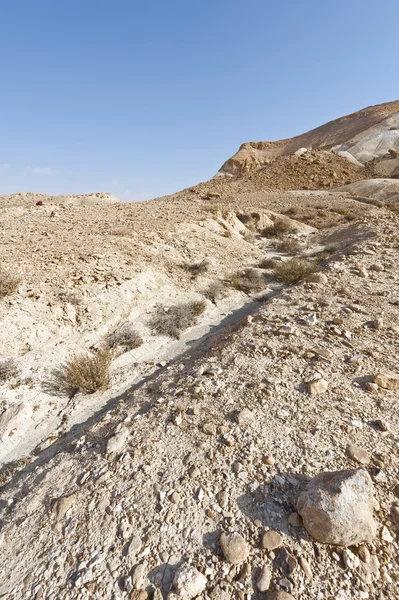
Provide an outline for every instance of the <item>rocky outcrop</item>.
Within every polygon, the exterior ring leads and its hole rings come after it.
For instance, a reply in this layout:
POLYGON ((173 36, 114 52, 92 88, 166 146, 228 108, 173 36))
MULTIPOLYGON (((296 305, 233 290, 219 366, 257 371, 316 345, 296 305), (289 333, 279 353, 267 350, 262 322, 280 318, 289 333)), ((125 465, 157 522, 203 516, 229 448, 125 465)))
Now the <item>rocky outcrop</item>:
POLYGON ((348 152, 363 164, 375 157, 383 156, 391 149, 395 151, 399 149, 399 132, 394 128, 399 126, 399 100, 388 103, 369 107, 327 123, 302 135, 274 142, 247 142, 241 145, 237 153, 227 160, 219 170, 219 174, 235 176, 255 169, 282 155, 292 155, 301 148, 329 150, 333 149, 338 152, 348 152))

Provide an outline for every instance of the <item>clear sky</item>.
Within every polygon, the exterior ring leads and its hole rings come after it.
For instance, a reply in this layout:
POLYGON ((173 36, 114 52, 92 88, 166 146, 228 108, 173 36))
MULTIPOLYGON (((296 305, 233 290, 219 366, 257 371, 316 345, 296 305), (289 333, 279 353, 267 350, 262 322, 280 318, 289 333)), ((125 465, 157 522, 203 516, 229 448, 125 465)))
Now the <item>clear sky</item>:
POLYGON ((169 193, 210 178, 243 141, 279 139, 302 133, 329 120, 373 104, 399 99, 398 57, 399 0, 287 0, 283 1, 255 0, 0 0, 0 194, 18 191, 41 191, 52 194, 109 191, 126 200, 141 200, 169 193))

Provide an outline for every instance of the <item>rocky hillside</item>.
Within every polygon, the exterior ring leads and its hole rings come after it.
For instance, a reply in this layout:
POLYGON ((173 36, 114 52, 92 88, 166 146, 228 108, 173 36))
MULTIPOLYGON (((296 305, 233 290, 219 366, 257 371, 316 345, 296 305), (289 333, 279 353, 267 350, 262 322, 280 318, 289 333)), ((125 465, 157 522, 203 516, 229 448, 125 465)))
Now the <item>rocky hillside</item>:
MULTIPOLYGON (((395 154, 363 164, 348 156, 309 148, 232 177, 218 177, 167 197, 140 203, 124 203, 108 194, 53 196, 20 193, 0 198, 0 598, 7 600, 250 600, 399 600, 399 342, 399 243, 399 181, 391 176, 395 154)), ((394 116, 395 102, 343 119, 353 138, 394 116)), ((325 126, 323 145, 343 143, 337 127, 325 126)))
MULTIPOLYGON (((253 598, 275 600, 398 598, 399 503, 398 474, 399 389, 398 348, 398 218, 393 212, 366 206, 368 212, 356 222, 327 229, 315 242, 331 249, 307 280, 266 295, 244 318, 216 332, 115 397, 107 412, 95 414, 18 467, 2 490, 0 591, 6 599, 38 598, 113 598, 186 600, 192 598, 219 600, 253 598)), ((80 393, 75 399, 83 404, 87 398, 80 393)), ((327 198, 319 195, 318 204, 327 198)))
POLYGON ((330 122, 306 133, 292 138, 271 142, 247 142, 242 144, 238 152, 224 163, 218 174, 225 175, 238 175, 255 169, 281 156, 292 155, 302 148, 317 150, 335 151, 364 164, 373 159, 385 157, 391 149, 395 154, 391 157, 396 159, 399 151, 399 100, 366 108, 357 112, 330 122))

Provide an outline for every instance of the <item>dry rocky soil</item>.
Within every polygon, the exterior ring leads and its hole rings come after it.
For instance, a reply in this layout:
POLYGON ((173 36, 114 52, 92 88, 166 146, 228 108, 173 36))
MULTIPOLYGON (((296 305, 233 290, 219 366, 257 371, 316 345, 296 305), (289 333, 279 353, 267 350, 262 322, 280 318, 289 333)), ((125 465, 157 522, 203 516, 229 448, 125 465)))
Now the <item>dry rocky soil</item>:
POLYGON ((171 196, 129 205, 107 194, 53 197, 23 193, 0 197, 0 401, 0 488, 0 599, 16 599, 249 600, 394 600, 399 598, 399 271, 399 183, 395 178, 377 179, 386 156, 362 167, 322 149, 314 149, 301 155, 279 156, 275 161, 234 177, 219 177, 171 196), (102 388, 88 394, 80 387, 68 393, 58 386, 60 372, 75 354, 93 358, 110 351, 110 373, 102 388), (137 335, 129 348, 123 345, 120 333, 130 327, 137 335), (171 317, 185 315, 176 334, 170 328, 171 317))

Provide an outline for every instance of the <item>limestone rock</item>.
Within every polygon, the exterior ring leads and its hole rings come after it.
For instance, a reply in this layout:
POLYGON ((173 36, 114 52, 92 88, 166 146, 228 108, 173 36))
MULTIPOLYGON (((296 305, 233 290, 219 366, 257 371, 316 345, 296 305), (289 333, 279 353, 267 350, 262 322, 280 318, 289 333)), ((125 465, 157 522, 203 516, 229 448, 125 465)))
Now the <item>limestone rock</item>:
POLYGON ((310 283, 322 284, 324 285, 326 284, 328 280, 327 276, 323 273, 312 273, 307 277, 307 281, 310 283))
POLYGON ((355 444, 350 444, 352 445, 349 445, 346 451, 347 455, 353 460, 362 465, 368 465, 370 462, 370 457, 368 453, 363 449, 355 444))
POLYGON ((395 390, 399 389, 399 375, 393 374, 384 374, 380 373, 375 377, 374 382, 376 384, 381 388, 389 390, 395 390))
POLYGON ((312 480, 298 499, 297 509, 309 534, 319 542, 347 546, 372 541, 376 534, 376 526, 373 516, 374 503, 372 482, 370 477, 364 469, 342 471, 321 473, 312 480))
POLYGON ((284 591, 274 591, 269 593, 267 596, 267 600, 295 600, 293 596, 290 594, 284 591))
POLYGON ((248 408, 244 408, 237 414, 236 418, 237 422, 240 427, 246 427, 252 423, 254 421, 255 417, 253 413, 248 408))
POLYGON ((265 532, 262 538, 262 548, 270 550, 273 550, 281 546, 283 541, 283 538, 281 534, 275 531, 268 531, 266 532, 265 532))
POLYGON ((176 573, 173 581, 173 585, 180 598, 183 598, 188 600, 194 598, 199 595, 205 590, 207 582, 207 578, 194 567, 187 565, 182 565, 176 573))
POLYGON ((220 536, 220 544, 223 554, 228 562, 232 564, 239 564, 245 561, 249 554, 249 548, 247 543, 244 539, 239 533, 235 532, 230 533, 226 534, 227 533, 222 532, 220 536))
POLYGON ((328 387, 328 382, 322 378, 317 380, 313 381, 308 384, 308 390, 311 395, 315 395, 323 393, 327 391, 328 387))
POLYGON ((108 440, 106 450, 106 454, 112 454, 121 452, 124 448, 129 435, 128 429, 124 428, 118 431, 108 440))
POLYGON ((269 567, 265 566, 266 567, 263 567, 256 582, 257 588, 260 592, 264 592, 268 590, 270 585, 271 577, 271 573, 269 567))
POLYGON ((72 507, 76 499, 74 495, 62 497, 56 500, 53 505, 52 512, 57 522, 59 522, 63 520, 65 516, 67 511, 72 507))

